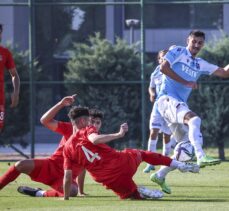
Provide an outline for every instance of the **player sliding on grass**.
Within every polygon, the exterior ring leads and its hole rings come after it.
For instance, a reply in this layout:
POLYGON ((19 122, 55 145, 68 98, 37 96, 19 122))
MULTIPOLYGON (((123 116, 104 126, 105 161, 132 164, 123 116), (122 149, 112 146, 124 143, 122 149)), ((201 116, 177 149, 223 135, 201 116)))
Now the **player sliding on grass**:
POLYGON ((205 74, 210 75, 212 74, 224 78, 229 78, 229 65, 223 68, 217 66, 209 63, 202 59, 197 57, 196 56, 204 45, 205 39, 205 34, 201 31, 194 30, 190 32, 187 41, 187 47, 178 46, 167 52, 161 65, 161 71, 166 75, 162 83, 158 101, 158 109, 163 118, 167 121, 168 124, 177 123, 189 125, 189 139, 194 147, 197 158, 197 164, 201 167, 218 164, 220 163, 220 159, 215 159, 210 157, 205 154, 202 148, 203 141, 201 132, 200 131, 201 119, 193 112, 189 109, 186 103, 189 96, 193 88, 197 88, 196 82, 201 75, 205 74))
MULTIPOLYGON (((62 134, 63 136, 59 145, 57 149, 50 157, 42 159, 28 159, 19 161, 8 170, 4 175, 0 177, 0 190, 4 187, 9 183, 13 181, 22 173, 27 174, 33 181, 40 182, 47 185, 53 189, 48 190, 44 190, 32 188, 24 186, 20 186, 17 190, 21 193, 32 196, 49 197, 63 197, 63 178, 64 174, 63 167, 63 157, 62 153, 63 151, 63 147, 67 139, 71 136, 73 132, 76 132, 75 129, 70 122, 63 122, 55 120, 54 118, 59 111, 67 106, 72 105, 75 100, 75 95, 71 96, 68 96, 64 98, 44 114, 41 118, 41 123, 48 128, 53 131, 62 134)), ((78 187, 75 181, 77 175, 73 174, 71 186, 70 191, 70 196, 76 196, 78 191, 78 187)), ((78 178, 79 193, 84 195, 83 190, 84 172, 82 172, 78 178)))
MULTIPOLYGON (((142 161, 144 161, 153 165, 164 165, 176 168, 183 172, 189 171, 194 173, 199 172, 199 165, 183 163, 157 153, 134 149, 127 149, 122 151, 118 151, 105 144, 116 139, 122 138, 128 130, 128 126, 126 122, 120 126, 119 132, 111 134, 98 134, 99 127, 88 126, 89 118, 89 110, 84 107, 73 107, 69 113, 70 121, 78 128, 78 132, 69 138, 64 148, 64 167, 65 171, 64 178, 64 199, 68 201, 70 194, 70 186, 72 178, 72 174, 74 173, 74 167, 81 167, 85 168, 96 182, 100 183, 108 189, 110 189, 122 199, 131 198, 135 199, 152 198, 161 198, 164 194, 158 190, 150 190, 143 188, 138 188, 132 178, 136 172, 139 165, 142 161)), ((99 118, 92 120, 100 124, 101 118, 99 118)))

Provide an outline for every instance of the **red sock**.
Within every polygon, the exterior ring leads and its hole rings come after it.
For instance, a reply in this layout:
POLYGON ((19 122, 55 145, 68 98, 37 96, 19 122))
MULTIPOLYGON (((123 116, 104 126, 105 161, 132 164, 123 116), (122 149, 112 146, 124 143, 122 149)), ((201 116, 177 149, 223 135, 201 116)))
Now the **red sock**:
POLYGON ((64 195, 64 194, 53 189, 49 189, 51 190, 48 190, 44 193, 44 197, 63 197, 64 195))
POLYGON ((16 179, 21 173, 16 169, 14 165, 13 166, 12 165, 4 175, 0 177, 0 189, 4 188, 5 186, 16 179))
POLYGON ((140 150, 142 156, 142 160, 152 165, 159 165, 170 166, 170 165, 172 161, 172 159, 166 156, 164 156, 161 154, 153 152, 148 151, 140 150))

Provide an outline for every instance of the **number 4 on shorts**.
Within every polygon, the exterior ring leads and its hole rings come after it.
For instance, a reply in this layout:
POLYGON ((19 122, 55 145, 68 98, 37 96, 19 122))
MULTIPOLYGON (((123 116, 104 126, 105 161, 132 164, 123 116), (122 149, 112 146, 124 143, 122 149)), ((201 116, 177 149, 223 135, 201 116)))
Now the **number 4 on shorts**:
POLYGON ((99 160, 102 158, 97 154, 99 153, 94 153, 88 149, 86 147, 82 146, 82 149, 88 161, 92 163, 94 160, 95 159, 99 160))

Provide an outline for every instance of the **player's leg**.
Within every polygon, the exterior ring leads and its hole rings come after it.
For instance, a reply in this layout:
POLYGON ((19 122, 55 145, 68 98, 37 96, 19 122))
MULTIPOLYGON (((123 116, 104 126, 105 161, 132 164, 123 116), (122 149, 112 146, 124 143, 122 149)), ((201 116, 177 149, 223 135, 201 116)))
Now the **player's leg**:
MULTIPOLYGON (((148 142, 148 146, 147 150, 152 152, 156 152, 157 139, 159 130, 158 128, 153 128, 150 130, 150 134, 148 142)), ((153 165, 149 164, 147 164, 147 165, 143 171, 145 173, 149 173, 150 171, 155 169, 155 167, 153 165)))
MULTIPOLYGON (((26 195, 38 197, 63 197, 63 171, 62 164, 57 162, 50 159, 34 159, 34 168, 29 175, 33 181, 39 182, 47 185, 51 187, 52 189, 47 190, 43 190, 39 188, 33 188, 25 186, 22 186, 18 187, 18 192, 19 192, 26 195)), ((70 196, 76 196, 78 192, 78 187, 75 181, 75 176, 73 179, 73 184, 72 182, 70 196)))
POLYGON ((161 131, 163 135, 163 149, 162 154, 166 156, 169 156, 172 149, 173 143, 173 139, 171 137, 171 133, 170 129, 164 119, 162 121, 161 131))
POLYGON ((6 173, 0 177, 0 189, 4 188, 6 185, 13 181, 22 173, 27 174, 31 173, 34 168, 34 163, 33 159, 27 159, 25 160, 19 161, 14 164, 14 165, 10 167, 6 173))
MULTIPOLYGON (((155 103, 152 110, 150 118, 149 125, 150 133, 148 141, 148 146, 147 150, 152 152, 156 152, 157 146, 158 134, 161 127, 162 126, 161 123, 163 120, 160 114, 157 110, 157 102, 155 102, 155 103)), ((147 164, 147 165, 143 171, 145 173, 149 173, 150 171, 155 169, 153 165, 147 164)))
POLYGON ((138 151, 142 154, 141 155, 142 161, 144 161, 153 165, 161 165, 166 166, 173 167, 177 169, 182 172, 189 172, 198 173, 199 171, 199 166, 195 164, 188 163, 184 163, 176 160, 177 159, 172 159, 166 156, 164 156, 161 154, 147 151, 141 150, 138 151))
MULTIPOLYGON (((58 184, 60 191, 59 191, 55 189, 43 190, 39 188, 34 188, 26 186, 19 186, 17 190, 19 193, 30 196, 35 197, 62 197, 64 196, 63 189, 60 188, 62 188, 62 184, 63 180, 59 181, 58 180, 58 184)), ((77 196, 78 191, 78 187, 76 183, 74 184, 72 184, 71 187, 70 196, 73 197, 77 196)))
POLYGON ((199 167, 204 167, 210 165, 215 165, 220 163, 220 159, 215 159, 206 155, 203 150, 202 145, 203 145, 203 141, 202 134, 200 130, 201 123, 201 119, 194 113, 190 111, 191 112, 187 112, 184 117, 184 123, 187 123, 189 127, 189 131, 188 133, 189 139, 192 145, 194 146, 195 152, 197 159, 197 164, 201 166, 199 167))
POLYGON ((158 103, 158 109, 163 118, 169 123, 171 124, 175 123, 186 124, 189 126, 189 130, 188 134, 190 142, 191 142, 194 147, 196 156, 197 156, 197 163, 202 167, 206 166, 207 165, 214 165, 220 163, 220 159, 214 159, 208 156, 206 156, 202 148, 203 141, 202 139, 202 135, 200 131, 200 127, 201 121, 199 117, 188 108, 187 104, 180 102, 173 98, 169 96, 163 96, 159 98, 158 103))

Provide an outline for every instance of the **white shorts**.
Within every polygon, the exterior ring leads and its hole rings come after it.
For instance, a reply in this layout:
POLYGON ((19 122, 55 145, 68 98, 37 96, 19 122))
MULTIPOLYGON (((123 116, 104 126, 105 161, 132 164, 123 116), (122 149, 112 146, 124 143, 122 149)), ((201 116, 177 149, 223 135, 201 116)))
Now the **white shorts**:
POLYGON ((177 143, 180 142, 185 142, 189 141, 188 132, 188 126, 184 125, 185 124, 174 123, 172 124, 170 124, 169 127, 172 133, 173 137, 177 143))
POLYGON ((156 101, 154 105, 150 116, 149 127, 150 130, 155 129, 159 129, 161 133, 164 133, 168 135, 171 135, 171 132, 166 122, 159 112, 158 113, 157 107, 157 103, 156 101))
POLYGON ((184 117, 187 113, 191 111, 186 103, 179 101, 176 99, 170 96, 166 95, 162 96, 158 99, 158 110, 161 115, 165 120, 168 124, 178 123, 183 124, 184 122, 184 117))

